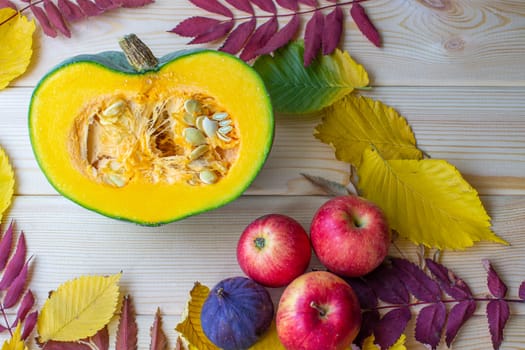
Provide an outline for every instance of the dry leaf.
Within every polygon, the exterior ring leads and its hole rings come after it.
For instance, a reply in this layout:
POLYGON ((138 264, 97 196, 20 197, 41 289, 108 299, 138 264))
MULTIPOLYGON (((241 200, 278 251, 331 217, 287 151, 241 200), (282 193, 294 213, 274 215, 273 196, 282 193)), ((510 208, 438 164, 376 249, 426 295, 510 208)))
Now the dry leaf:
POLYGON ((84 276, 64 283, 47 299, 42 308, 37 323, 37 328, 39 335, 39 342, 43 343, 50 340, 63 341, 74 341, 92 336, 106 325, 115 313, 119 297, 119 288, 118 283, 121 273, 106 277, 102 276, 84 276))
POLYGON ((28 350, 28 349, 21 337, 21 324, 18 324, 11 338, 5 342, 2 346, 1 350, 28 350))
POLYGON ((167 347, 167 338, 162 329, 162 320, 159 307, 155 315, 154 323, 150 329, 151 342, 150 345, 150 350, 165 350, 167 347))
MULTIPOLYGON (((3 149, 0 146, 0 220, 5 210, 10 206, 14 190, 14 174, 8 158, 3 149)), ((0 67, 2 67, 0 74, 0 87, 1 89, 2 76, 4 69, 2 58, 3 52, 3 48, 0 52, 0 67)), ((2 27, 0 25, 0 40, 1 38, 2 27)))
POLYGON ((0 51, 0 74, 0 89, 5 88, 11 81, 24 73, 29 65, 32 54, 32 36, 35 29, 35 24, 33 20, 29 21, 25 16, 19 15, 16 11, 11 8, 4 8, 0 10, 0 26, 0 42, 2 42, 2 48, 0 51), (4 23, 2 23, 12 16, 16 16, 4 23))
POLYGON ((126 296, 124 299, 121 310, 121 314, 117 331, 116 337, 116 341, 115 350, 137 350, 137 343, 138 329, 136 321, 136 314, 130 297, 126 296))

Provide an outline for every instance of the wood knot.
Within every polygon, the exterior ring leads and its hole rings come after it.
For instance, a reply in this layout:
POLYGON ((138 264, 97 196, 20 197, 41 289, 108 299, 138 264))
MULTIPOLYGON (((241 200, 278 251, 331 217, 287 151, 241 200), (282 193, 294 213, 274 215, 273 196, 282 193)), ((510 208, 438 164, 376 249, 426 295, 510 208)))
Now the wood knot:
POLYGON ((433 9, 445 11, 451 8, 452 6, 451 1, 454 1, 452 0, 419 0, 422 4, 428 7, 433 9))
POLYGON ((459 51, 463 50, 465 46, 465 42, 462 38, 458 37, 453 37, 449 39, 444 43, 444 48, 449 51, 459 51))

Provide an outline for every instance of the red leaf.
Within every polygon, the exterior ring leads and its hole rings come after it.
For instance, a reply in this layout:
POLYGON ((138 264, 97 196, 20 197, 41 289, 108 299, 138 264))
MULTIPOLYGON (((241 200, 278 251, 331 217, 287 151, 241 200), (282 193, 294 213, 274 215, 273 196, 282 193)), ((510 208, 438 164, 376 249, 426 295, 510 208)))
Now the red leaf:
POLYGON ((1 280, 0 281, 0 290, 6 290, 11 284, 17 276, 18 276, 24 265, 26 253, 26 248, 25 237, 22 231, 18 241, 16 251, 8 263, 1 280))
POLYGON ((130 8, 141 7, 154 2, 154 0, 118 0, 122 5, 122 7, 126 8, 130 8))
POLYGON ((401 272, 396 268, 383 263, 371 273, 364 278, 376 294, 378 298, 388 303, 395 304, 405 304, 409 302, 410 296, 406 287, 401 281, 399 276, 401 272))
POLYGON ((24 321, 27 315, 32 308, 34 306, 35 302, 34 296, 31 290, 28 290, 24 296, 17 311, 17 314, 16 319, 12 327, 16 327, 17 324, 24 321))
POLYGON ((471 300, 464 300, 454 305, 450 311, 448 316, 446 329, 445 334, 445 338, 447 346, 450 347, 459 330, 464 323, 471 317, 476 309, 476 305, 475 301, 471 300))
POLYGON ((111 1, 112 0, 95 0, 95 3, 97 7, 104 10, 108 10, 120 7, 121 5, 120 3, 111 1))
POLYGON ((231 54, 235 54, 239 52, 243 48, 251 34, 252 34, 256 26, 256 18, 252 18, 251 20, 243 23, 236 27, 228 36, 223 45, 219 49, 220 51, 227 52, 231 54))
POLYGON ((29 259, 24 265, 20 273, 16 277, 8 288, 3 301, 3 308, 10 308, 14 306, 18 301, 23 294, 25 289, 25 285, 27 281, 29 261, 29 259))
POLYGON ((339 44, 343 30, 343 11, 338 5, 335 9, 326 16, 323 30, 322 39, 322 45, 323 55, 329 55, 336 49, 339 44))
POLYGON ((117 331, 116 337, 116 341, 115 350, 133 350, 137 349, 137 339, 138 329, 137 327, 135 311, 129 296, 125 296, 121 310, 121 314, 117 331))
POLYGON ((392 346, 399 338, 405 329, 411 317, 411 313, 408 307, 403 307, 392 310, 385 314, 376 327, 374 332, 375 340, 375 344, 378 344, 382 349, 386 349, 392 346))
POLYGON ((108 350, 109 348, 109 334, 107 326, 106 326, 95 334, 95 335, 90 338, 92 342, 96 345, 98 350, 108 350))
POLYGON ((31 4, 30 8, 33 14, 37 20, 40 24, 45 34, 53 38, 57 36, 57 32, 56 31, 51 24, 44 11, 39 7, 31 4))
POLYGON ((350 12, 353 19, 360 31, 364 34, 366 38, 376 46, 379 47, 381 46, 381 39, 379 33, 371 21, 366 13, 364 8, 359 3, 355 2, 352 6, 350 12))
POLYGON ((233 17, 233 13, 226 7, 216 0, 191 0, 189 1, 198 7, 199 7, 209 12, 210 12, 222 15, 228 17, 232 18, 233 17))
POLYGON ((231 21, 220 23, 216 25, 209 28, 206 32, 199 35, 189 42, 189 44, 200 44, 210 42, 218 39, 223 37, 230 32, 234 25, 233 19, 231 21))
POLYGON ((504 298, 507 292, 507 287, 494 269, 489 260, 483 258, 482 262, 484 267, 487 272, 487 285, 490 292, 494 297, 499 298, 504 298))
POLYGON ((430 259, 426 259, 426 265, 443 290, 449 295, 457 300, 461 300, 469 298, 473 296, 471 291, 469 287, 463 280, 458 277, 450 270, 444 266, 430 259))
POLYGON ((44 3, 44 8, 46 13, 49 20, 54 26, 57 29, 64 35, 69 38, 71 37, 71 33, 65 22, 63 17, 60 12, 57 6, 50 0, 46 0, 44 3))
POLYGON ((191 17, 181 22, 174 28, 169 31, 184 37, 195 37, 203 34, 209 31, 212 27, 217 25, 221 23, 222 21, 215 19, 204 17, 198 16, 194 16, 196 17, 191 17))
POLYGON ((11 8, 15 10, 17 10, 17 9, 16 5, 12 2, 8 0, 0 0, 0 8, 7 8, 7 7, 11 8))
POLYGON ((299 28, 300 23, 300 19, 299 15, 295 14, 289 22, 274 35, 270 39, 265 46, 260 49, 256 52, 257 55, 261 55, 270 53, 276 50, 281 47, 285 46, 293 37, 297 32, 299 28))
POLYGON ((150 350, 165 350, 167 347, 167 338, 162 329, 162 321, 160 313, 160 309, 158 307, 155 317, 154 322, 150 330, 151 341, 150 346, 150 350))
POLYGON ((358 298, 360 305, 362 309, 372 309, 376 307, 378 303, 377 296, 372 288, 368 284, 366 281, 360 278, 346 278, 345 281, 351 286, 358 298))
POLYGON ((99 15, 104 12, 103 10, 98 7, 92 2, 88 0, 76 0, 80 8, 81 8, 85 15, 90 16, 95 16, 99 15))
POLYGON ((226 2, 230 4, 236 8, 237 9, 248 13, 253 15, 254 13, 253 7, 252 6, 249 1, 250 0, 226 0, 226 2))
POLYGON ((519 290, 518 294, 520 299, 525 300, 525 281, 523 281, 520 286, 519 289, 519 290))
POLYGON ((315 0, 298 0, 298 2, 312 7, 316 7, 317 5, 317 1, 315 0))
POLYGON ((277 9, 273 1, 271 0, 251 0, 251 2, 258 6, 258 7, 264 11, 269 12, 273 14, 275 14, 277 13, 277 9))
POLYGON ((13 222, 11 222, 9 226, 5 232, 0 242, 0 270, 4 269, 8 260, 11 251, 13 240, 13 222))
POLYGON ((436 349, 440 341, 443 329, 446 319, 446 308, 443 302, 439 302, 424 307, 420 310, 416 321, 415 334, 416 341, 429 345, 432 349, 436 349))
POLYGON ((57 4, 60 11, 63 15, 68 21, 76 21, 86 17, 85 16, 85 15, 82 11, 78 5, 68 0, 58 0, 57 4))
MULTIPOLYGON (((24 328, 21 337, 23 340, 27 339, 32 332, 36 324, 38 317, 38 311, 34 311, 27 316, 24 323, 24 328)), ((46 348, 47 349, 51 350, 52 349, 46 348)))
POLYGON ((503 340, 503 331, 510 314, 508 303, 503 300, 499 299, 489 301, 486 309, 487 315, 493 348, 497 350, 500 346, 503 340))
POLYGON ((298 1, 296 0, 276 0, 278 4, 282 7, 293 11, 297 11, 298 9, 298 1))
POLYGON ((422 270, 416 265, 406 259, 396 258, 392 258, 391 261, 394 267, 396 267, 403 272, 400 276, 401 279, 407 288, 417 299, 428 302, 434 302, 440 300, 441 296, 441 290, 438 284, 433 280, 422 270))
POLYGON ((307 22, 305 30, 304 39, 304 66, 306 67, 310 65, 317 55, 318 52, 321 48, 322 42, 322 36, 324 24, 324 16, 321 11, 316 11, 312 18, 307 22))
POLYGON ((249 39, 246 45, 241 53, 240 58, 246 61, 249 61, 257 56, 257 51, 267 43, 276 32, 278 27, 278 24, 276 16, 272 16, 272 18, 259 27, 249 39))

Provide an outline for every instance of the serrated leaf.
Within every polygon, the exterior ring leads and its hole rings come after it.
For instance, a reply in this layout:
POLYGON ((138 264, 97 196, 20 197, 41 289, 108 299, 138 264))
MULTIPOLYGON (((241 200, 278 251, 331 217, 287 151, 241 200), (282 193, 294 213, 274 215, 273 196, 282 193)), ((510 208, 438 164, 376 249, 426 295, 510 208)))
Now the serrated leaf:
POLYGON ((448 316, 445 334, 445 340, 448 347, 450 347, 459 330, 463 325, 474 313, 476 309, 476 302, 473 300, 464 300, 454 305, 451 309, 448 316))
POLYGON ((520 286, 519 289, 518 294, 520 299, 525 300, 525 281, 523 281, 520 286))
POLYGON ((437 302, 424 307, 419 311, 416 321, 415 334, 415 339, 424 344, 429 345, 432 349, 436 349, 440 341, 442 332, 446 321, 446 308, 443 302, 437 302))
POLYGON ((358 171, 360 188, 364 197, 376 203, 385 213, 392 228, 402 236, 417 244, 440 249, 464 249, 472 245, 477 241, 486 240, 505 244, 507 243, 490 230, 490 219, 483 206, 475 189, 466 182, 456 168, 444 160, 425 159, 421 160, 385 160, 375 148, 368 148, 363 155, 363 160, 358 171))
POLYGON ((277 9, 273 1, 271 0, 252 0, 250 1, 261 9, 261 10, 275 14, 277 13, 277 9))
POLYGON ((54 27, 51 23, 47 15, 44 10, 40 7, 36 5, 31 5, 33 6, 30 6, 31 11, 38 22, 42 28, 42 29, 44 33, 45 34, 50 37, 55 38, 57 35, 56 29, 54 27))
POLYGON ((381 319, 374 330, 375 344, 379 345, 383 349, 387 349, 395 344, 396 342, 401 336, 411 318, 411 313, 408 307, 399 307, 401 308, 394 309, 386 313, 381 319))
POLYGON ((403 272, 400 277, 409 291, 419 300, 429 302, 435 302, 441 300, 441 290, 438 284, 433 280, 422 270, 417 266, 408 260, 400 258, 392 258, 391 261, 393 265, 403 272))
POLYGON ((357 88, 367 86, 369 82, 368 75, 363 66, 355 62, 347 52, 336 49, 333 54, 320 57, 309 66, 305 68, 303 64, 304 45, 300 42, 293 42, 286 46, 276 51, 273 56, 266 55, 258 58, 254 65, 255 70, 259 73, 269 91, 274 109, 279 113, 297 114, 314 112, 319 111, 339 100, 357 88))
POLYGON ((484 267, 487 272, 487 285, 490 292, 494 297, 499 298, 504 298, 507 293, 507 287, 501 279, 493 267, 489 260, 483 258, 482 263, 484 267))
POLYGON ((343 19, 344 21, 343 10, 338 5, 334 10, 327 15, 325 19, 322 36, 322 49, 323 55, 329 55, 338 47, 343 30, 343 19))
POLYGON ((162 320, 160 310, 161 309, 157 308, 153 324, 150 329, 150 335, 151 341, 150 346, 150 350, 165 350, 167 347, 167 338, 162 329, 162 320))
POLYGON ((98 350, 108 350, 109 348, 109 332, 107 326, 104 327, 104 328, 99 331, 93 336, 90 339, 91 342, 96 345, 97 349, 98 350))
POLYGON ((190 293, 190 297, 185 311, 185 315, 183 315, 183 321, 177 324, 176 329, 181 335, 190 345, 190 349, 207 350, 218 350, 218 348, 207 338, 202 329, 200 318, 202 307, 210 291, 208 287, 197 282, 196 282, 190 293))
POLYGON ((289 10, 293 11, 297 11, 298 9, 298 1, 296 0, 276 0, 277 3, 282 7, 289 10))
MULTIPOLYGON (((365 340, 361 349, 362 350, 376 350, 381 348, 374 344, 376 338, 372 335, 365 340)), ((406 335, 402 334, 399 338, 389 349, 390 350, 407 350, 407 348, 405 345, 406 339, 406 335)))
POLYGON ((247 41, 252 34, 255 29, 257 20, 253 17, 252 19, 239 25, 233 30, 229 34, 223 45, 218 50, 225 52, 232 54, 237 54, 245 45, 247 41))
POLYGON ((322 35, 324 28, 324 14, 320 11, 316 11, 307 23, 305 28, 304 39, 304 46, 303 63, 305 67, 308 67, 314 60, 322 47, 322 35))
POLYGON ((7 290, 3 300, 3 308, 11 308, 17 303, 24 293, 25 287, 27 280, 28 275, 29 261, 27 261, 23 266, 23 267, 19 273, 14 279, 7 290))
POLYGON ((22 232, 18 239, 17 247, 15 252, 8 262, 4 272, 0 281, 0 290, 5 290, 10 287, 12 283, 19 274, 22 269, 24 265, 27 250, 24 233, 22 232))
POLYGON ((276 32, 278 28, 278 22, 276 16, 272 16, 270 19, 256 29, 247 42, 239 57, 244 61, 248 61, 257 57, 257 53, 258 49, 264 46, 272 37, 276 32))
POLYGON ((120 314, 119 324, 117 329, 116 342, 115 346, 116 350, 137 350, 138 330, 136 320, 136 314, 133 305, 129 296, 125 296, 122 305, 120 314))
POLYGON ((71 33, 58 7, 50 0, 46 0, 44 3, 44 9, 51 24, 62 33, 65 37, 71 37, 71 33))
POLYGON ((108 277, 100 276, 83 276, 64 283, 47 299, 41 310, 37 325, 39 336, 39 341, 43 343, 49 340, 66 341, 73 341, 92 336, 106 325, 114 314, 118 303, 119 293, 118 282, 122 274, 116 274, 108 277))
POLYGON ((249 350, 285 350, 285 348, 280 341, 277 332, 275 321, 273 321, 269 329, 261 336, 256 343, 249 348, 249 350))
POLYGON ((455 275, 456 274, 444 266, 430 259, 426 259, 426 265, 429 270, 437 281, 443 290, 450 296, 458 300, 474 297, 469 287, 465 282, 465 281, 455 275))
POLYGON ((489 329, 491 336, 492 345, 495 350, 499 349, 503 340, 503 331, 506 324, 510 315, 510 312, 508 304, 506 301, 499 299, 495 299, 488 302, 486 310, 489 325, 489 329))
POLYGON ((298 0, 298 2, 304 4, 308 6, 315 7, 317 6, 317 1, 315 0, 298 0))
POLYGON ((198 44, 207 43, 218 39, 223 37, 230 32, 234 25, 234 23, 231 19, 231 21, 221 22, 215 25, 210 27, 207 31, 197 36, 191 40, 188 44, 198 44))
POLYGON ((226 2, 233 6, 237 9, 248 13, 252 15, 254 14, 254 11, 252 6, 251 5, 249 0, 226 0, 226 2))
POLYGON ((381 38, 379 33, 366 13, 366 12, 362 5, 357 2, 354 2, 351 8, 350 12, 351 16, 359 29, 365 37, 377 47, 381 47, 381 38))
POLYGON ((370 286, 364 279, 359 278, 345 278, 345 281, 351 286, 355 293, 359 301, 361 309, 372 309, 376 307, 378 303, 377 296, 373 289, 370 286))
POLYGON ((11 222, 8 227, 6 231, 4 233, 0 241, 0 271, 4 269, 7 263, 11 251, 13 239, 13 222, 11 222))
POLYGON ((265 45, 256 52, 257 55, 261 55, 268 54, 287 44, 293 37, 299 28, 300 22, 299 15, 295 14, 287 24, 275 33, 265 45))
POLYGON ((189 18, 188 18, 181 22, 174 28, 169 31, 184 37, 195 37, 203 34, 209 31, 211 27, 215 26, 221 23, 221 21, 216 19, 199 16, 194 16, 189 18))
MULTIPOLYGON (((373 338, 373 333, 375 328, 379 322, 380 318, 379 310, 373 309, 375 310, 368 310, 362 313, 362 317, 361 326, 358 334, 354 340, 354 343, 362 349, 365 347, 365 343, 369 342, 369 338, 373 338)), ((368 346, 374 345, 373 341, 368 346)))
POLYGON ((38 311, 34 311, 27 315, 27 316, 24 322, 24 329, 22 335, 22 339, 27 339, 33 331, 37 322, 38 315, 38 311))
POLYGON ((77 21, 81 19, 86 17, 86 16, 77 4, 69 0, 58 0, 57 5, 60 11, 63 15, 68 21, 77 21))
POLYGON ((0 0, 0 9, 8 7, 11 8, 16 11, 17 10, 17 6, 12 1, 8 0, 0 0))
POLYGON ((25 294, 18 308, 16 317, 15 326, 19 322, 23 322, 31 309, 32 309, 35 303, 35 301, 34 296, 31 290, 28 290, 25 294))
POLYGON ((12 335, 10 339, 5 342, 2 346, 1 350, 26 350, 28 349, 23 340, 21 336, 21 325, 18 325, 12 335))
POLYGON ((104 12, 103 10, 98 7, 92 2, 88 0, 76 0, 77 3, 83 12, 89 17, 93 16, 97 16, 104 12))
POLYGON ((315 137, 321 141, 334 147, 336 158, 352 164, 358 168, 361 164, 363 151, 373 144, 385 159, 422 159, 422 153, 416 146, 416 139, 407 121, 392 108, 380 102, 367 97, 357 96, 350 94, 326 109, 321 124, 315 128, 315 137))
POLYGON ((410 296, 406 287, 402 282, 400 277, 401 271, 393 266, 384 263, 369 274, 363 277, 367 283, 373 290, 375 294, 380 299, 388 303, 395 304, 406 304, 410 301, 410 296))
POLYGON ((228 17, 233 17, 233 13, 226 7, 216 0, 188 0, 192 3, 198 7, 199 7, 209 12, 219 14, 228 17))

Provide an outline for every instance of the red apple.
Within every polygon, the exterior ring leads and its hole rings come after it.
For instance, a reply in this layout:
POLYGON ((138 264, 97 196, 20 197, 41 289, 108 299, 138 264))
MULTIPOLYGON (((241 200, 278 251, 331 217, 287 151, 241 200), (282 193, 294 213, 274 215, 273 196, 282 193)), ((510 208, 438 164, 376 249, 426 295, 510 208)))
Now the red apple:
POLYGON ((255 220, 247 226, 241 235, 237 247, 237 259, 240 266, 246 275, 262 285, 270 287, 283 287, 305 271, 308 266, 311 256, 311 247, 307 233, 297 221, 290 217, 278 214, 269 214, 255 220))
POLYGON ((348 349, 358 333, 361 325, 361 312, 359 302, 352 288, 341 278, 332 273, 324 271, 317 271, 304 274, 293 281, 284 291, 280 299, 276 316, 276 325, 278 337, 287 350, 331 350, 348 349))
POLYGON ((390 229, 385 216, 378 206, 362 197, 349 195, 332 198, 320 207, 313 218, 310 231, 310 236, 313 248, 321 263, 334 273, 345 276, 354 277, 365 275, 377 267, 386 257, 390 243, 390 229))

